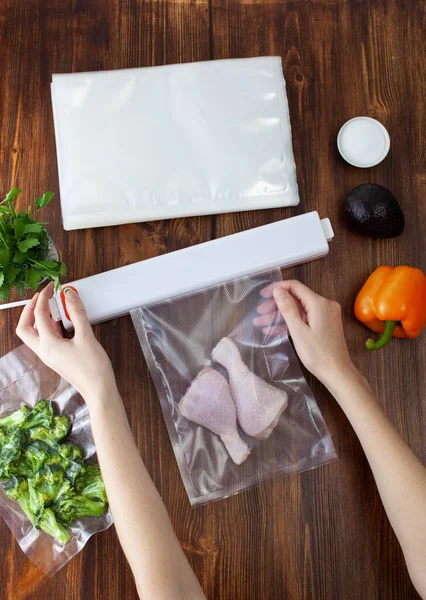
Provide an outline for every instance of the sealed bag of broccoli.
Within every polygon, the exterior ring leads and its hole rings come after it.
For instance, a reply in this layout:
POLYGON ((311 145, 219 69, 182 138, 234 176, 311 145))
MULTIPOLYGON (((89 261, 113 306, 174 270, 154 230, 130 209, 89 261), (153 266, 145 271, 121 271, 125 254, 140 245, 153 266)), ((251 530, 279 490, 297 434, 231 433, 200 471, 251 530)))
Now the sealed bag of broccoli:
POLYGON ((0 359, 0 513, 13 533, 25 554, 47 575, 53 575, 81 550, 92 534, 107 529, 112 521, 101 473, 95 459, 95 448, 90 427, 88 409, 74 388, 49 369, 24 345, 0 359))

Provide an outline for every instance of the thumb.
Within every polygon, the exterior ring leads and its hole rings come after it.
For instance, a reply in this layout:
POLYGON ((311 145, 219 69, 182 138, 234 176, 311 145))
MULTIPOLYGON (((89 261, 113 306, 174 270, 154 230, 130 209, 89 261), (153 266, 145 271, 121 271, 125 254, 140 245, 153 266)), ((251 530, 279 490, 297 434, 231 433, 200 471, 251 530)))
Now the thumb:
POLYGON ((274 289, 273 294, 276 304, 288 327, 291 336, 293 337, 296 330, 301 328, 305 324, 301 316, 296 302, 290 293, 281 286, 279 286, 274 289))
POLYGON ((91 328, 84 305, 79 296, 73 289, 67 288, 64 293, 66 305, 71 322, 72 321, 76 335, 84 334, 91 330, 91 328))

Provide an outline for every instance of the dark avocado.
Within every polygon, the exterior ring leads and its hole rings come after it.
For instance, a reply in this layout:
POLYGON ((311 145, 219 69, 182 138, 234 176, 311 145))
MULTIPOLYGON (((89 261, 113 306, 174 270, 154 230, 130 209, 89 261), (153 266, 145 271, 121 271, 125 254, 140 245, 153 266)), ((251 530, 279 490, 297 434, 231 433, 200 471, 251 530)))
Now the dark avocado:
POLYGON ((398 202, 394 196, 389 190, 382 186, 375 184, 368 183, 357 186, 346 196, 344 208, 346 216, 351 224, 359 231, 377 237, 389 238, 398 236, 403 232, 405 223, 403 214, 398 202))

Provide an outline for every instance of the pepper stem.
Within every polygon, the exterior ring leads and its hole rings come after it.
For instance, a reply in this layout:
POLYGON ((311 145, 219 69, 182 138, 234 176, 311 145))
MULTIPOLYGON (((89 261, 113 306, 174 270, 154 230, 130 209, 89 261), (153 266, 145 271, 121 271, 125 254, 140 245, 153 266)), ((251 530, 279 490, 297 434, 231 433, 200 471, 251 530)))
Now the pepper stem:
POLYGON ((385 321, 386 325, 385 324, 385 329, 380 338, 375 342, 372 338, 368 339, 366 343, 366 347, 370 350, 378 350, 384 347, 392 338, 395 327, 398 322, 389 320, 390 321, 385 321))

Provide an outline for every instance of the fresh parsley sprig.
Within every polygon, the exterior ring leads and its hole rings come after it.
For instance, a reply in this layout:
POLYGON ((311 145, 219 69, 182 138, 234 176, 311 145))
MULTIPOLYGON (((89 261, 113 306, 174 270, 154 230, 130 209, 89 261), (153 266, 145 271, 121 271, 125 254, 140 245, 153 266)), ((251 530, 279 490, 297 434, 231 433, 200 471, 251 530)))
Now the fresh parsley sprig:
MULTIPOLYGON (((45 228, 46 223, 32 218, 32 210, 30 206, 26 212, 16 212, 15 205, 16 199, 22 190, 14 187, 0 204, 0 298, 3 302, 8 299, 11 289, 16 288, 22 296, 26 287, 36 290, 41 280, 45 278, 53 280, 57 289, 60 285, 59 278, 67 273, 65 263, 49 259, 50 249, 50 237, 45 228)), ((54 192, 46 192, 34 202, 37 209, 35 215, 51 201, 54 196, 54 192)))

